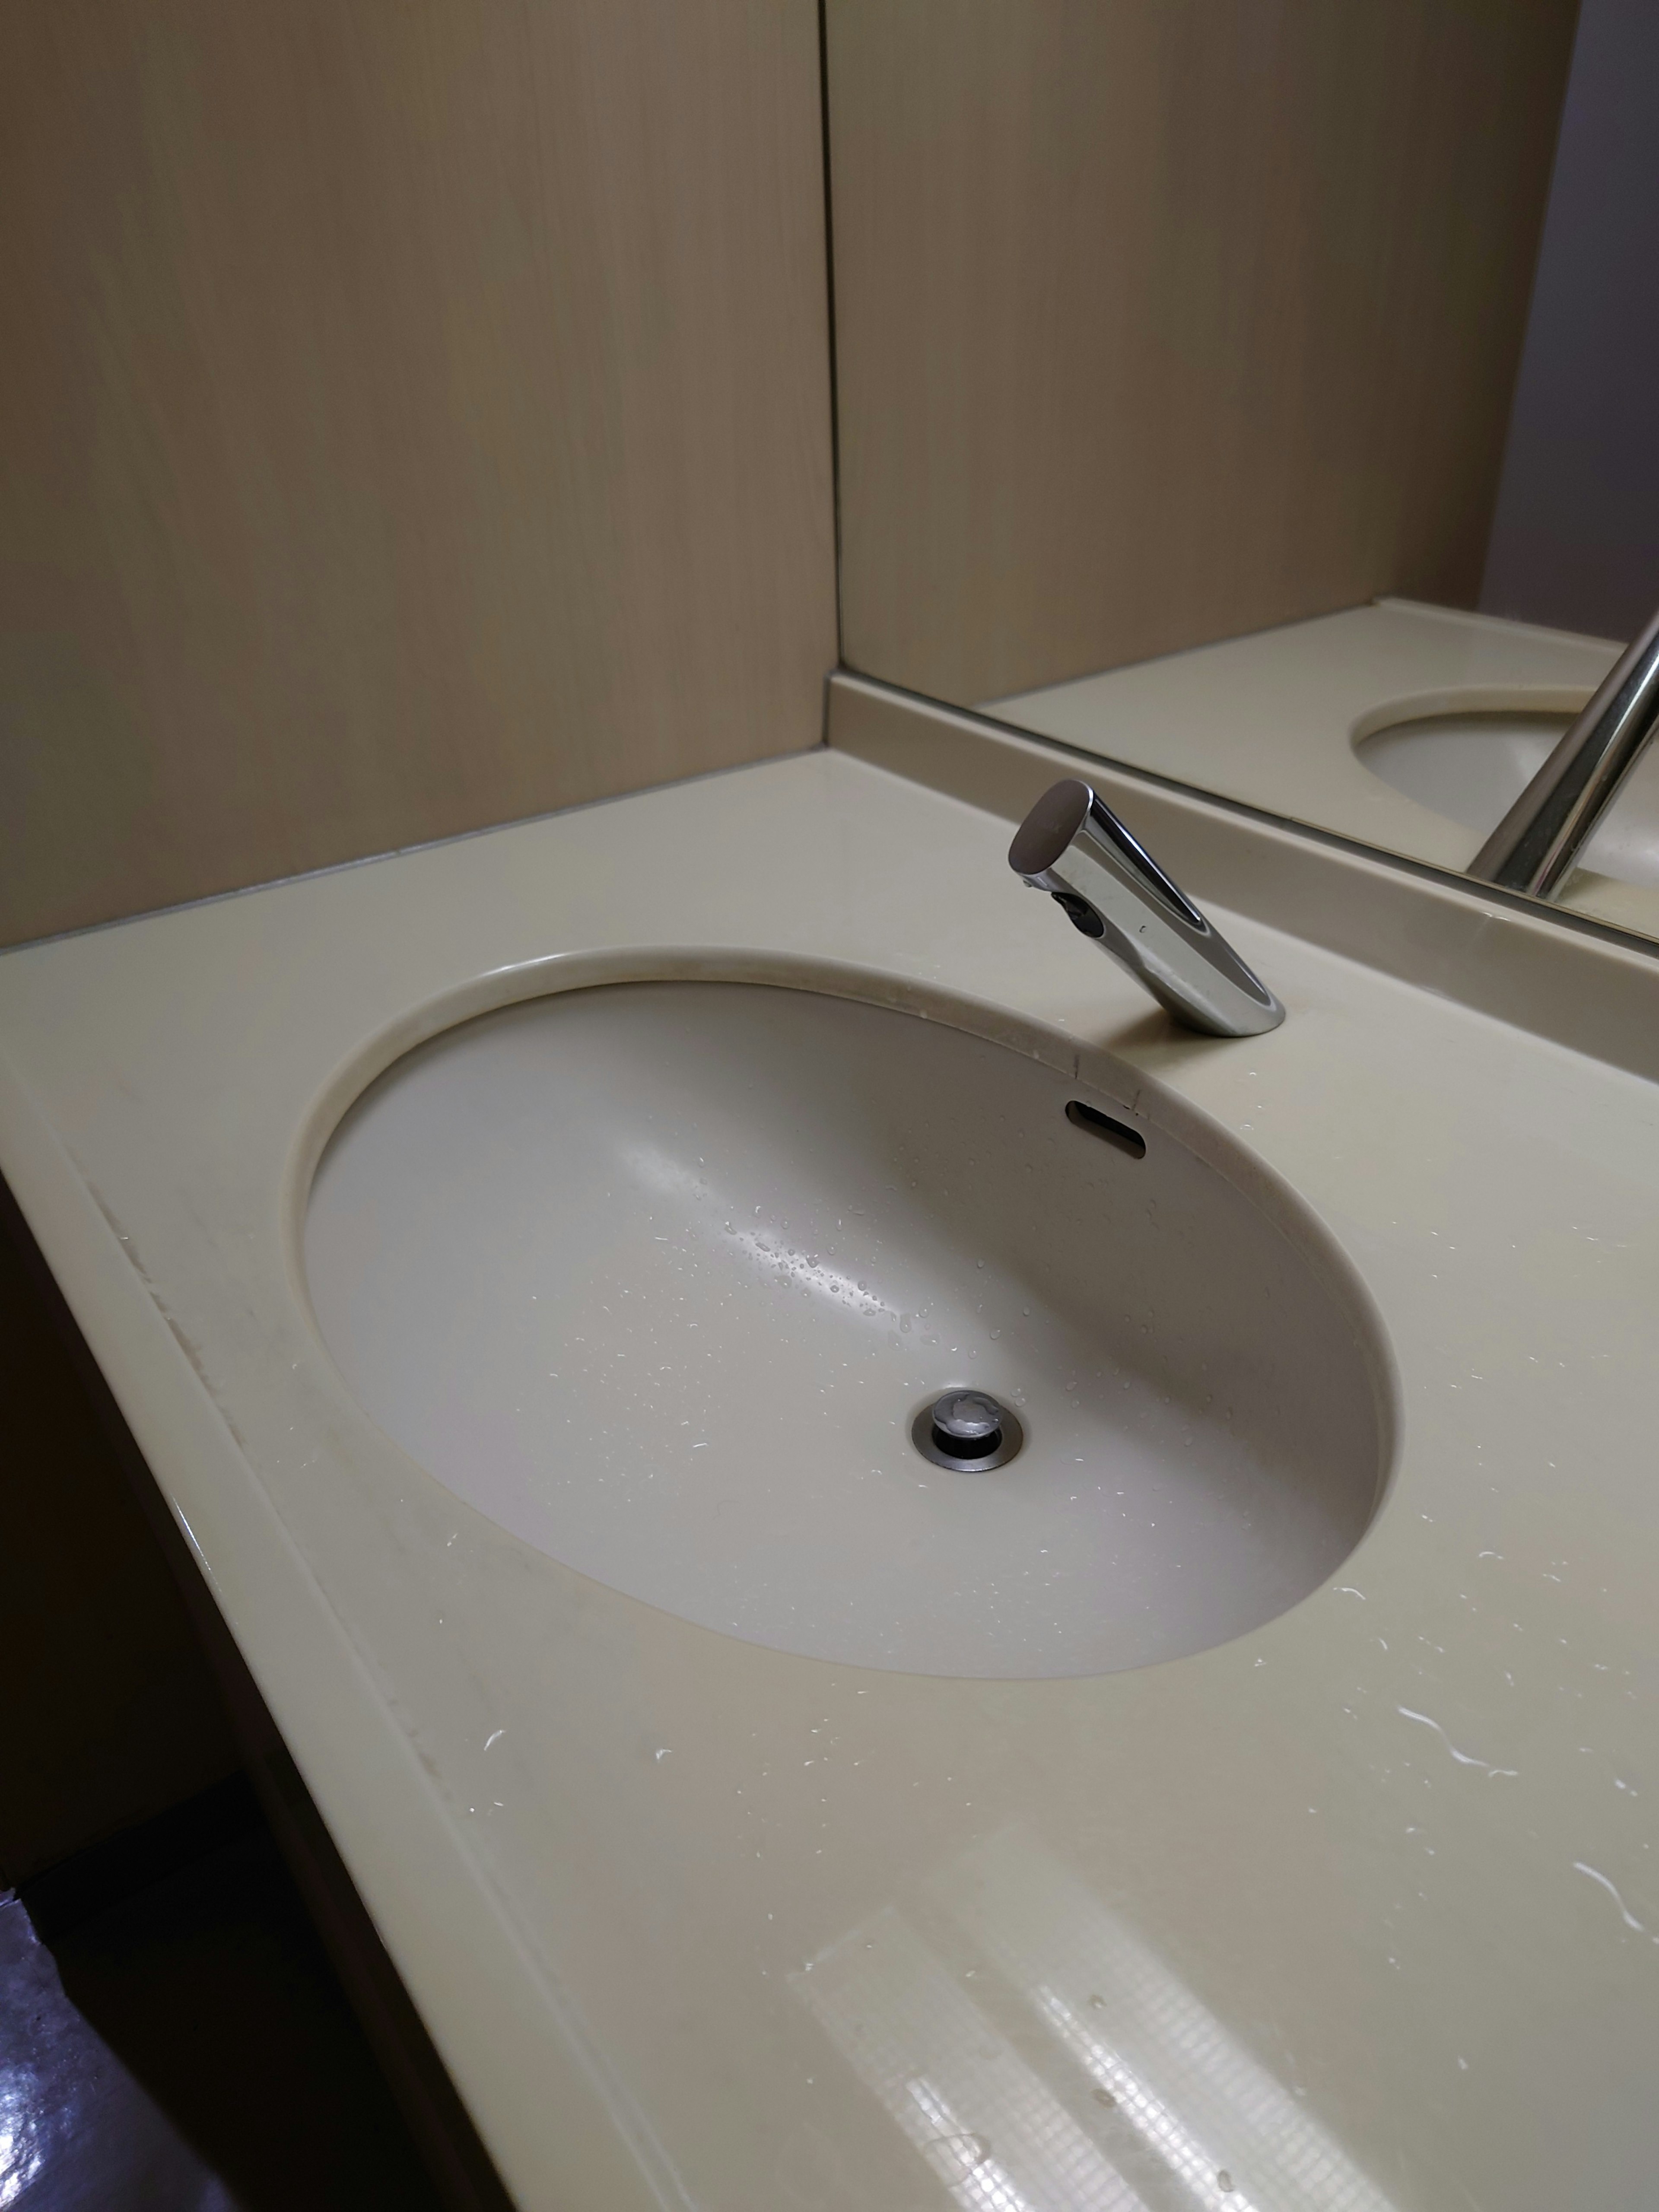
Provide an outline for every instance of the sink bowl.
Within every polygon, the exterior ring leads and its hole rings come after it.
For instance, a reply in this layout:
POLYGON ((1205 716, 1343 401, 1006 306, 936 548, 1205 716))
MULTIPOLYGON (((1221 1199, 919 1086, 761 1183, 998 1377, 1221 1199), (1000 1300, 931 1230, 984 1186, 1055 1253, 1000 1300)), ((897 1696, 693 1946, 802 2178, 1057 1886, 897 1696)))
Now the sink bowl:
MULTIPOLYGON (((1479 842, 1494 829, 1546 760, 1574 718, 1569 714, 1495 708, 1430 714, 1412 713, 1371 728, 1355 741, 1359 761, 1391 787, 1469 830, 1479 842)), ((1587 870, 1632 884, 1659 884, 1659 750, 1651 750, 1637 768, 1584 852, 1581 865, 1587 870)))
POLYGON ((304 1261, 319 1328, 348 1385, 374 1419, 455 1495, 530 1545, 601 1583, 716 1631, 817 1659, 933 1674, 1010 1678, 1091 1674, 1194 1653, 1272 1620, 1337 1570, 1374 1513, 1390 1444, 1389 1358, 1364 1294, 1317 1221, 1241 1147, 1100 1054, 1080 1083, 1062 1039, 1033 1030, 1020 1051, 971 1033, 971 1008, 927 1019, 823 992, 748 983, 653 981, 568 991, 470 1020, 408 1054, 363 1094, 332 1137, 313 1182, 304 1261), (911 1435, 920 1409, 951 1387, 991 1394, 1016 1413, 1024 1448, 994 1470, 933 1464, 911 1435))

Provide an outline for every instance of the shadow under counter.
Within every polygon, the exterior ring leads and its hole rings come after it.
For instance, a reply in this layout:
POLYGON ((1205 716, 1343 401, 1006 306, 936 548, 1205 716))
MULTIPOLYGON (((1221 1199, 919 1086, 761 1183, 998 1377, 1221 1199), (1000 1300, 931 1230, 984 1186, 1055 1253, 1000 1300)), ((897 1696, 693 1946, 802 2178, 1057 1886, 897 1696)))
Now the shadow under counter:
POLYGON ((0 2202, 17 2212, 279 2212, 303 2204, 315 2212, 437 2212, 439 2200, 248 1786, 238 1777, 175 1814, 58 1867, 20 1893, 0 1893, 0 2202))

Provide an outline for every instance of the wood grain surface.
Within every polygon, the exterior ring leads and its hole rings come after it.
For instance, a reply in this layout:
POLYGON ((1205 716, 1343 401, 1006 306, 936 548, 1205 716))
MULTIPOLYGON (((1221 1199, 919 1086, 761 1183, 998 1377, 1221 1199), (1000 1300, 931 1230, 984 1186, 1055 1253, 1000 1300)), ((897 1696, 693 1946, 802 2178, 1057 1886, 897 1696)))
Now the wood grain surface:
POLYGON ((1395 592, 1470 605, 1478 590, 1572 38, 1575 0, 828 0, 845 656, 855 668, 955 702, 976 702, 1395 592))
POLYGON ((805 0, 15 0, 0 24, 0 943, 27 938, 814 743, 836 637, 817 15, 805 0))

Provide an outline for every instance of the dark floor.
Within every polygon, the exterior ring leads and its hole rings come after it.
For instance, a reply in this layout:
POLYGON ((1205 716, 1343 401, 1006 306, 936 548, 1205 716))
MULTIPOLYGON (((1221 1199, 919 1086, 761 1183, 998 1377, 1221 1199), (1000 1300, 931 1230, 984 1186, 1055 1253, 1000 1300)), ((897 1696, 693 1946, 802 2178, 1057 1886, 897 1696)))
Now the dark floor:
POLYGON ((222 1805, 190 1847, 174 1835, 126 1852, 107 1846, 91 1870, 33 1885, 24 1898, 0 1890, 0 2205, 8 2212, 438 2212, 436 2197, 266 1827, 251 1813, 227 1820, 222 1805))

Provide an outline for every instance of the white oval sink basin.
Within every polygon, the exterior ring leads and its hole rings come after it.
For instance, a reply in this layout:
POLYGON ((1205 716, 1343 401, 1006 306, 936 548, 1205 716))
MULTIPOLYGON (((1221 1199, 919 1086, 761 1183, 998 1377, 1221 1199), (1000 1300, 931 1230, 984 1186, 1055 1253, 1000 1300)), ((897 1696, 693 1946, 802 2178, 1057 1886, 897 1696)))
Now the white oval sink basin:
MULTIPOLYGON (((1470 830, 1483 842, 1543 764, 1573 718, 1568 714, 1490 708, 1407 716, 1361 737, 1355 745, 1359 761, 1391 787, 1470 830)), ((1583 854, 1583 868, 1632 884, 1659 884, 1659 749, 1651 749, 1635 770, 1583 854)))
POLYGON ((617 1590, 751 1642, 843 1663, 999 1678, 1096 1673, 1195 1652, 1267 1621, 1337 1569, 1373 1514, 1388 1449, 1388 1362, 1366 1303, 1320 1227, 1247 1156, 1205 1127, 1211 1165, 1172 1132, 1179 1105, 1139 1115, 1042 1063, 944 1024, 820 994, 745 984, 655 981, 570 991, 470 1021, 409 1054, 360 1098, 326 1150, 309 1200, 305 1259, 320 1330, 348 1384, 377 1423, 455 1494, 528 1543, 617 1590), (917 1409, 952 1384, 995 1393, 1023 1424, 1024 1449, 996 1472, 942 1470, 911 1442, 917 1409), (1079 1100, 1145 1142, 1142 1158, 1065 1110, 1079 1100))

